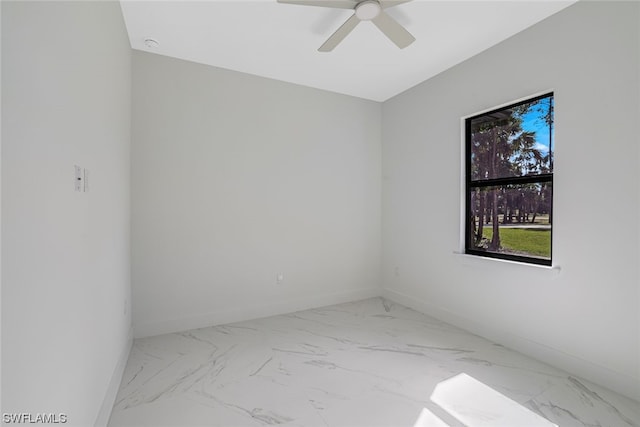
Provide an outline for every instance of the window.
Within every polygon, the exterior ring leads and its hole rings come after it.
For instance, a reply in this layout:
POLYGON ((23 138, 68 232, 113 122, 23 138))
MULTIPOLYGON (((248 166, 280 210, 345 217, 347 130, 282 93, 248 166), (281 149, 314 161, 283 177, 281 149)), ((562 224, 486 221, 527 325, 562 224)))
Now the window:
POLYGON ((465 119, 466 167, 466 234, 465 253, 490 257, 551 266, 553 163, 554 131, 554 102, 553 93, 543 95, 465 119))

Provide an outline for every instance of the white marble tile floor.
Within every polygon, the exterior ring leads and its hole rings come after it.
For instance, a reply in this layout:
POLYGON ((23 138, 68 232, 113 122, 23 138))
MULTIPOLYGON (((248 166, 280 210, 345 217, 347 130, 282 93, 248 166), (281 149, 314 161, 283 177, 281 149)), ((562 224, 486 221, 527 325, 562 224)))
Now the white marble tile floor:
POLYGON ((425 427, 429 426, 574 427, 640 427, 640 404, 606 389, 408 308, 379 298, 255 320, 135 340, 110 420, 109 426, 224 426, 343 427, 360 426, 425 427))

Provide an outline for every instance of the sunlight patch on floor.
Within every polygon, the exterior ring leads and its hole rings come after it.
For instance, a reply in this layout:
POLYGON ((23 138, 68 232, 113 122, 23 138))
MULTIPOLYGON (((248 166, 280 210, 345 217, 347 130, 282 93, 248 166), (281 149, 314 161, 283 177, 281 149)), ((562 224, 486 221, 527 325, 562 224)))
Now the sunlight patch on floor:
MULTIPOLYGON (((469 426, 510 427, 516 426, 539 427, 559 427, 546 419, 535 413, 467 374, 462 373, 441 382, 436 387, 432 395, 431 400, 465 425, 469 426)), ((414 427, 447 425, 443 424, 430 424, 417 424, 414 427)))
POLYGON ((426 408, 423 408, 418 418, 413 427, 449 427, 449 425, 447 424, 432 412, 426 408))

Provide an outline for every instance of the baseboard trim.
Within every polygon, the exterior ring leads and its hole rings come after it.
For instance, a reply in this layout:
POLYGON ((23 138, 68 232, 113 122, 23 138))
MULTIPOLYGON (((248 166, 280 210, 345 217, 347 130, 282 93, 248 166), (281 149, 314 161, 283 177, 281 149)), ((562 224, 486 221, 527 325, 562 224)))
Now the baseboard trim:
POLYGON ((97 427, 107 427, 113 407, 120 385, 133 343, 133 328, 130 328, 124 348, 122 350, 114 370, 97 417, 94 426, 97 427))
POLYGON ((564 370, 570 373, 603 386, 640 402, 640 379, 614 371, 608 368, 583 359, 579 357, 528 339, 499 329, 482 325, 475 321, 446 309, 441 308, 415 297, 393 290, 385 288, 382 292, 382 296, 392 301, 441 320, 522 353, 528 356, 564 370))
POLYGON ((211 326, 261 318, 330 305, 381 296, 381 288, 369 288, 344 292, 321 295, 315 295, 310 297, 298 298, 276 303, 257 306, 245 307, 223 310, 175 319, 152 322, 134 325, 134 338, 140 338, 211 326))

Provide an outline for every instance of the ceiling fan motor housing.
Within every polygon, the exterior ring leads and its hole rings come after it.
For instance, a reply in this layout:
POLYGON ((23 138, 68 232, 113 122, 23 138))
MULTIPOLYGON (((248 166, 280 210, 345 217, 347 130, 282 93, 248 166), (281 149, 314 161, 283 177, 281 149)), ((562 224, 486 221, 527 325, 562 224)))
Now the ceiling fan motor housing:
POLYGON ((355 8, 355 12, 357 17, 361 20, 366 21, 375 19, 380 13, 382 8, 377 0, 366 0, 357 4, 355 8))

